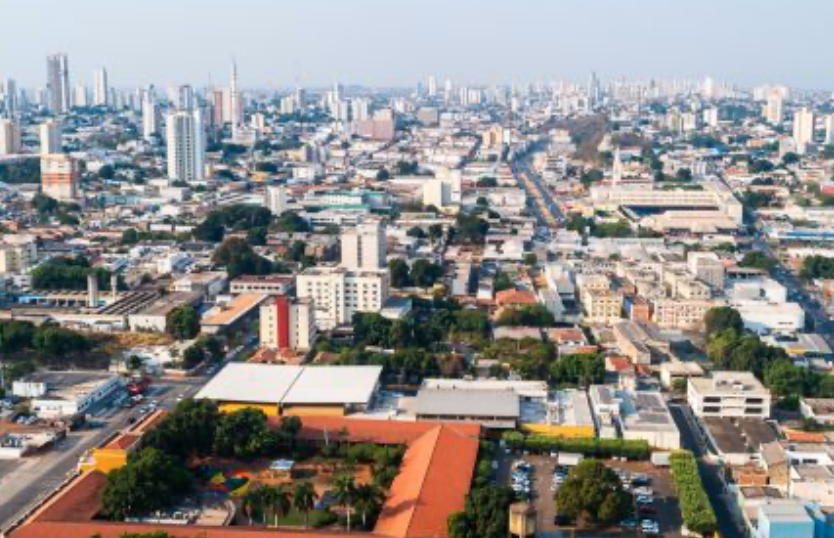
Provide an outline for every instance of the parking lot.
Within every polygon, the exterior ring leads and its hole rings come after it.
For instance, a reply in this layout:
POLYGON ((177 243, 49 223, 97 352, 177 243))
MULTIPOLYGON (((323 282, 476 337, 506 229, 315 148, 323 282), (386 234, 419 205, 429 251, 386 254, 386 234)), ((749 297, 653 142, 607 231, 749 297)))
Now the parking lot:
MULTIPOLYGON (((648 483, 642 487, 650 489, 652 500, 636 523, 636 528, 624 528, 618 527, 585 531, 576 531, 576 536, 628 536, 639 537, 646 536, 640 529, 640 519, 650 519, 657 522, 661 536, 675 538, 681 536, 681 516, 668 468, 658 468, 647 462, 630 462, 609 460, 605 463, 611 468, 619 471, 627 479, 642 475, 648 477, 648 483)), ((560 527, 555 524, 556 511, 552 486, 556 461, 556 457, 537 455, 507 457, 511 460, 502 464, 501 468, 510 468, 513 462, 521 460, 530 463, 530 471, 526 473, 529 477, 531 499, 537 510, 538 528, 542 536, 559 536, 570 535, 570 528, 560 527)), ((516 482, 516 489, 520 489, 525 480, 518 478, 514 481, 512 472, 501 473, 510 485, 516 482)))

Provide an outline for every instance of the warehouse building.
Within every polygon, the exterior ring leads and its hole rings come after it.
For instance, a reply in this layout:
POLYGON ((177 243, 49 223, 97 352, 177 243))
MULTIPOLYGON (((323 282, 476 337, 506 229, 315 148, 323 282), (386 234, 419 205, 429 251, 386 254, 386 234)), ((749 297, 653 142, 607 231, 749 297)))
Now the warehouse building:
POLYGON ((260 409, 268 416, 342 416, 361 412, 370 407, 379 388, 382 366, 300 366, 242 363, 231 363, 224 368, 197 394, 196 398, 216 401, 224 413, 246 408, 260 409))

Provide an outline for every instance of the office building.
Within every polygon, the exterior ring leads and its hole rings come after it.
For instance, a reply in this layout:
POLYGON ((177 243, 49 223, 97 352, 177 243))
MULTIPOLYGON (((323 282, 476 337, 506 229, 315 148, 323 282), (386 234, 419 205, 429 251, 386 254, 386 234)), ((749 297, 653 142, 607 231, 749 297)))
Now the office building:
POLYGON ((319 329, 327 330, 341 324, 350 323, 355 312, 380 312, 388 298, 390 283, 388 270, 351 270, 341 267, 319 267, 309 268, 298 275, 296 281, 297 294, 299 298, 309 298, 313 300, 316 324, 319 329))
POLYGON ((287 210, 287 200, 285 187, 281 186, 268 186, 266 192, 265 199, 267 207, 274 216, 279 216, 287 210))
POLYGON ((616 438, 620 436, 627 440, 644 440, 655 448, 666 450, 681 449, 681 436, 676 424, 671 415, 665 400, 659 392, 623 390, 606 385, 592 385, 588 392, 599 438, 616 438))
POLYGON ((181 110, 167 115, 168 177, 173 180, 192 181, 199 181, 204 179, 204 162, 205 144, 200 109, 195 110, 181 110))
POLYGON ((68 155, 54 154, 41 156, 42 193, 58 201, 76 201, 79 192, 80 174, 78 162, 68 155))
POLYGON ((771 402, 771 394, 751 372, 733 372, 721 371, 714 372, 711 378, 701 378, 689 377, 687 387, 687 400, 694 414, 699 417, 755 417, 765 419, 770 416, 771 402))
POLYGON ((66 113, 70 108, 71 103, 70 98, 71 91, 69 81, 68 58, 66 54, 56 54, 47 57, 47 107, 52 113, 59 114, 66 113))
POLYGON ((62 128, 60 123, 51 119, 47 119, 40 127, 40 135, 41 155, 46 155, 59 154, 63 152, 62 145, 62 128))
POLYGON ((94 72, 93 99, 93 105, 99 107, 106 107, 109 103, 109 95, 108 76, 105 68, 100 68, 94 72))
POLYGON ((298 352, 306 352, 313 348, 316 337, 316 332, 314 308, 311 300, 293 299, 283 295, 273 297, 262 304, 260 308, 260 341, 262 347, 274 350, 290 350, 298 352))
POLYGON ((813 143, 814 129, 814 114, 808 108, 804 108, 794 113, 793 128, 793 138, 795 149, 798 154, 805 154, 807 150, 808 145, 813 143))
POLYGON ((18 125, 15 121, 10 119, 0 118, 0 155, 12 155, 20 152, 20 130, 18 125))
POLYGON ((371 220, 361 223, 357 228, 344 230, 341 237, 342 268, 353 270, 378 270, 386 267, 387 250, 386 241, 386 229, 385 224, 377 220, 371 220))

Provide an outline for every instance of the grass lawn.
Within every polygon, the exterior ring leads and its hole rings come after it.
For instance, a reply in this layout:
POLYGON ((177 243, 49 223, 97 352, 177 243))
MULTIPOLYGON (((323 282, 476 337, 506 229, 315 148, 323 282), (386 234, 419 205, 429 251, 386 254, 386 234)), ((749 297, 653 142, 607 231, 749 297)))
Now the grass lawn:
MULTIPOLYGON (((331 512, 324 510, 312 510, 309 515, 309 524, 311 528, 320 528, 337 522, 337 516, 331 512)), ((290 526, 303 527, 305 524, 305 513, 293 509, 285 516, 278 519, 278 526, 290 526)))

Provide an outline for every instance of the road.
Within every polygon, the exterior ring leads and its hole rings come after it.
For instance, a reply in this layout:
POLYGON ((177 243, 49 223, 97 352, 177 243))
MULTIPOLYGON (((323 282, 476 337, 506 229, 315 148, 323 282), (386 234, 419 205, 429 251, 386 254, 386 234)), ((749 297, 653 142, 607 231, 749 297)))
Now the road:
MULTIPOLYGON (((118 431, 124 429, 141 416, 140 409, 128 409, 104 408, 94 421, 102 425, 93 429, 83 429, 72 432, 62 441, 40 456, 26 458, 21 463, 0 476, 0 529, 5 529, 29 509, 75 473, 80 459, 86 451, 101 444, 118 431)), ((158 400, 160 407, 171 409, 176 404, 178 397, 190 397, 204 384, 205 378, 192 378, 184 380, 162 380, 153 385, 149 398, 158 400)))
POLYGON ((534 201, 534 210, 541 225, 550 228, 557 228, 564 219, 560 209, 554 200, 548 188, 544 183, 541 178, 530 169, 529 162, 529 154, 522 157, 517 158, 511 163, 513 174, 518 180, 519 184, 534 201))
POLYGON ((719 526, 721 538, 746 538, 745 528, 729 508, 736 502, 730 498, 720 477, 720 466, 708 461, 709 449, 699 430, 694 417, 686 404, 669 403, 669 409, 680 431, 682 444, 684 448, 691 450, 697 459, 702 481, 716 515, 719 526))

